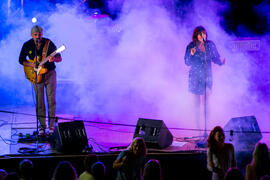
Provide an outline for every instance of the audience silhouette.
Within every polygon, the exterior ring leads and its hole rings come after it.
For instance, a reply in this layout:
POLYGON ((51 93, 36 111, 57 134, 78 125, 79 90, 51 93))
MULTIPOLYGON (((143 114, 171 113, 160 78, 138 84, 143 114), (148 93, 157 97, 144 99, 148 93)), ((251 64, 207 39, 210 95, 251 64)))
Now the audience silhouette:
POLYGON ((146 180, 162 180, 162 173, 160 164, 158 160, 154 159, 151 159, 145 164, 144 169, 143 179, 146 180))
POLYGON ((231 167, 233 168, 229 168, 225 175, 224 180, 244 180, 244 177, 242 173, 239 168, 235 167, 231 167))
POLYGON ((33 178, 33 165, 32 161, 29 160, 29 159, 25 159, 21 161, 19 165, 19 169, 20 179, 23 180, 32 180, 33 178))
POLYGON ((223 180, 226 172, 229 168, 234 167, 236 166, 236 162, 235 158, 234 149, 233 145, 229 143, 224 143, 225 137, 223 129, 219 126, 216 126, 210 133, 210 134, 207 140, 207 147, 208 145, 207 154, 207 167, 212 173, 212 180, 223 180))
POLYGON ((77 174, 75 169, 72 164, 68 161, 61 161, 57 166, 54 171, 53 175, 52 180, 77 180, 77 174))
POLYGON ((113 164, 113 168, 118 170, 117 175, 117 180, 137 180, 141 179, 142 175, 142 170, 144 162, 144 158, 146 154, 146 146, 143 138, 139 137, 138 137, 133 140, 133 141, 128 149, 121 152, 116 159, 113 164))
POLYGON ((99 162, 95 162, 91 167, 91 171, 93 175, 95 180, 104 180, 105 178, 106 169, 104 164, 102 162, 98 161, 99 162))
POLYGON ((262 176, 266 175, 270 175, 270 169, 268 149, 267 145, 264 143, 259 143, 261 142, 257 143, 253 152, 253 157, 251 163, 246 166, 246 180, 259 180, 262 176))
POLYGON ((84 172, 79 176, 79 180, 90 180, 94 179, 94 177, 92 173, 91 167, 94 163, 98 161, 98 157, 94 154, 91 154, 87 155, 84 159, 84 172))

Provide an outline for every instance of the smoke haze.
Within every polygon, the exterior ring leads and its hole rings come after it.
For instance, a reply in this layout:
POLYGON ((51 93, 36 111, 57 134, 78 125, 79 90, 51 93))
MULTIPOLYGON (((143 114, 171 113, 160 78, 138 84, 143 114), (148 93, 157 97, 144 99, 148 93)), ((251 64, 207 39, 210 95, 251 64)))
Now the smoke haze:
MULTIPOLYGON (((203 129, 204 125, 203 121, 199 123, 194 120, 193 97, 188 91, 188 74, 189 68, 184 63, 185 48, 191 40, 193 29, 199 25, 203 25, 208 33, 208 39, 212 40, 216 45, 221 57, 226 59, 226 63, 223 67, 213 64, 213 89, 210 97, 209 118, 207 122, 207 130, 211 129, 217 125, 223 126, 233 117, 255 115, 262 131, 266 131, 270 128, 268 123, 269 111, 268 95, 263 96, 260 84, 269 84, 269 53, 267 53, 269 36, 260 37, 261 41, 261 55, 252 55, 246 52, 236 51, 229 45, 236 37, 225 32, 224 28, 220 26, 221 17, 220 13, 226 9, 228 4, 209 0, 202 3, 198 0, 189 3, 183 4, 182 15, 178 14, 173 1, 139 1, 127 0, 122 2, 117 1, 122 7, 110 7, 118 10, 121 9, 118 18, 113 20, 109 16, 99 17, 87 14, 79 3, 57 4, 46 13, 34 14, 38 19, 38 24, 44 28, 44 37, 50 38, 58 47, 63 43, 68 48, 62 54, 63 62, 56 64, 58 81, 57 92, 57 114, 63 114, 67 113, 86 118, 92 116, 105 117, 99 121, 108 121, 117 123, 136 124, 138 118, 162 119, 169 128, 182 128, 203 129), (256 76, 260 72, 265 75, 256 76), (254 81, 254 76, 260 78, 254 81)), ((9 17, 8 21, 12 28, 2 38, 0 44, 0 57, 1 61, 0 72, 2 85, 0 89, 3 107, 7 106, 34 105, 32 90, 29 82, 25 79, 23 69, 18 62, 18 58, 21 47, 26 40, 30 39, 31 18, 19 15, 9 17)), ((172 131, 176 135, 183 132, 172 131)), ((263 140, 267 142, 266 134, 263 140)), ((261 6, 257 6, 258 12, 261 6)))

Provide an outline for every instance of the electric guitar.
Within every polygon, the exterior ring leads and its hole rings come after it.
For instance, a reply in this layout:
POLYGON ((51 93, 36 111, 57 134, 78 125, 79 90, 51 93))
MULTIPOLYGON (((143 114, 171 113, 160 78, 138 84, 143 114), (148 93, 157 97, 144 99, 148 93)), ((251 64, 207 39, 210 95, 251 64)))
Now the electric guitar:
POLYGON ((56 54, 61 52, 65 50, 67 48, 63 45, 62 45, 55 51, 45 58, 45 59, 40 61, 41 57, 39 56, 37 56, 33 59, 35 60, 28 60, 26 61, 30 64, 35 64, 36 62, 37 66, 36 67, 26 66, 24 66, 24 70, 26 77, 30 82, 34 84, 36 83, 40 83, 42 79, 42 74, 45 74, 47 71, 47 69, 42 66, 49 60, 49 57, 54 57, 56 54))

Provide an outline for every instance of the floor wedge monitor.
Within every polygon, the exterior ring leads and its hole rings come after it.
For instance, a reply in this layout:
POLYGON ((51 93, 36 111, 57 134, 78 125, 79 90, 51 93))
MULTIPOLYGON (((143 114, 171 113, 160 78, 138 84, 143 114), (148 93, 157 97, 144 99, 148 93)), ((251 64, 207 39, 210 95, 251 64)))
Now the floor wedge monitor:
POLYGON ((59 152, 78 153, 82 152, 84 149, 88 147, 88 141, 83 121, 71 121, 73 122, 68 122, 58 123, 58 127, 57 125, 54 133, 54 137, 55 149, 59 151, 59 152))
POLYGON ((135 129, 134 136, 133 138, 138 137, 142 137, 145 141, 147 147, 150 148, 155 148, 162 149, 167 147, 171 145, 173 140, 173 137, 171 133, 162 120, 147 119, 143 118, 139 118, 135 129))

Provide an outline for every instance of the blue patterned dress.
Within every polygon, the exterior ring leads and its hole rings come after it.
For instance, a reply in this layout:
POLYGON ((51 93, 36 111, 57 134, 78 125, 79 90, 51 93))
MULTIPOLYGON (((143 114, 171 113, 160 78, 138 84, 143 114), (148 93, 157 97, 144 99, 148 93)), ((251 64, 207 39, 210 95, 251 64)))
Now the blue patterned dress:
POLYGON ((204 43, 205 48, 205 52, 201 51, 198 46, 196 46, 194 42, 189 43, 189 45, 187 46, 184 59, 185 59, 185 64, 188 66, 192 66, 190 67, 189 76, 189 91, 194 94, 199 95, 203 95, 207 86, 210 90, 212 87, 212 73, 211 62, 214 62, 215 64, 222 65, 222 63, 220 59, 220 56, 214 43, 213 42, 208 40, 204 43), (191 55, 191 49, 195 47, 196 51, 194 55, 191 55))

